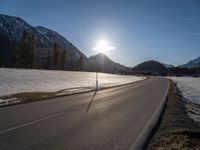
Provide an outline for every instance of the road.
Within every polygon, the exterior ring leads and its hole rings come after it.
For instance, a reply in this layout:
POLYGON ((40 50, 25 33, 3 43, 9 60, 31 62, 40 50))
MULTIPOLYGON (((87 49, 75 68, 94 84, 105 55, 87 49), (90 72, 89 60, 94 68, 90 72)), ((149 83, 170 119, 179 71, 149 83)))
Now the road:
POLYGON ((100 90, 96 92, 91 92, 46 100, 18 105, 9 107, 0 108, 0 149, 3 150, 65 150, 81 150, 79 149, 88 150, 94 150, 98 149, 107 150, 117 149, 124 150, 128 150, 137 137, 144 128, 145 125, 153 113, 160 103, 168 87, 168 79, 158 77, 131 84, 108 89, 100 90))

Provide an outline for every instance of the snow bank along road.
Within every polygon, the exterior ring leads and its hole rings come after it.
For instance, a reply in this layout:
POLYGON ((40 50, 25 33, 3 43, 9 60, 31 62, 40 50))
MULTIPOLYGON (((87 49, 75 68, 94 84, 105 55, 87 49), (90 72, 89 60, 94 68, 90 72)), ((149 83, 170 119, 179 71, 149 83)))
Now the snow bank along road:
POLYGON ((132 145, 138 138, 138 136, 144 129, 149 120, 155 115, 155 111, 161 103, 161 100, 165 94, 168 87, 168 80, 166 79, 157 77, 131 84, 118 87, 91 92, 79 94, 63 97, 19 105, 0 108, 0 149, 13 149, 17 150, 26 149, 38 150, 43 149, 53 150, 58 149, 60 150, 73 149, 81 150, 79 149, 92 150, 97 149, 109 150, 113 149, 128 150, 134 145, 132 145))
POLYGON ((185 105, 187 109, 187 112, 189 116, 190 117, 195 121, 200 122, 200 78, 186 77, 169 77, 175 82, 177 82, 177 85, 179 89, 181 92, 182 96, 183 96, 185 101, 190 103, 186 103, 185 105))

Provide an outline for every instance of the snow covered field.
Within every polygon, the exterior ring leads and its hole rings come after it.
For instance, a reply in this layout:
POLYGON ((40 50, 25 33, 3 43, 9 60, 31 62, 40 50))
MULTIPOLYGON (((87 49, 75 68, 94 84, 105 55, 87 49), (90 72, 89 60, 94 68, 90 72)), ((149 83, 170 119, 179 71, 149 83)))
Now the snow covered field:
POLYGON ((196 121, 199 121, 200 123, 200 78, 186 77, 169 77, 175 82, 177 82, 177 85, 183 96, 185 101, 191 103, 187 103, 186 106, 188 113, 189 116, 196 121))
MULTIPOLYGON (((1 69, 0 70, 0 96, 8 95, 17 93, 26 92, 54 92, 62 90, 67 91, 75 92, 79 91, 83 91, 90 90, 95 88, 96 80, 96 75, 95 73, 85 72, 79 72, 61 71, 39 70, 13 69, 9 69, 3 68, 1 69)), ((129 76, 114 75, 110 74, 99 73, 99 88, 113 86, 127 83, 139 81, 144 79, 143 77, 129 76)))
POLYGON ((186 100, 187 101, 198 104, 200 104, 200 78, 186 77, 172 77, 171 79, 176 82, 177 82, 178 87, 180 91, 181 91, 183 95, 186 100))

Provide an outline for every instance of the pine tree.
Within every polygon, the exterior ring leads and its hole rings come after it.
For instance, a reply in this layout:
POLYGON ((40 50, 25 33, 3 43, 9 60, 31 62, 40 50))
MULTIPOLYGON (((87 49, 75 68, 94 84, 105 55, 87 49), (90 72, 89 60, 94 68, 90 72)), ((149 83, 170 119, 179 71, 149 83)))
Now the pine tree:
POLYGON ((52 58, 51 60, 52 57, 51 52, 52 51, 48 50, 47 55, 46 64, 46 68, 49 69, 50 69, 51 63, 52 58))
POLYGON ((59 55, 58 46, 56 42, 53 47, 53 51, 54 65, 55 69, 58 69, 59 61, 58 63, 59 55))
POLYGON ((65 70, 66 68, 66 51, 63 51, 61 55, 61 61, 60 66, 61 64, 60 68, 61 70, 65 70))
POLYGON ((16 45, 16 48, 14 56, 15 57, 14 59, 15 63, 15 67, 22 68, 33 68, 34 64, 34 57, 35 45, 35 41, 34 37, 29 35, 28 32, 24 31, 20 40, 16 45))
POLYGON ((83 71, 83 69, 84 61, 82 56, 81 55, 78 61, 78 65, 79 71, 83 71))
POLYGON ((113 73, 116 74, 117 72, 117 68, 116 63, 114 66, 113 73))
POLYGON ((31 36, 29 40, 28 41, 28 47, 29 47, 27 51, 28 55, 27 56, 27 61, 28 65, 27 63, 28 68, 34 68, 34 64, 35 52, 35 42, 36 44, 34 36, 31 36))

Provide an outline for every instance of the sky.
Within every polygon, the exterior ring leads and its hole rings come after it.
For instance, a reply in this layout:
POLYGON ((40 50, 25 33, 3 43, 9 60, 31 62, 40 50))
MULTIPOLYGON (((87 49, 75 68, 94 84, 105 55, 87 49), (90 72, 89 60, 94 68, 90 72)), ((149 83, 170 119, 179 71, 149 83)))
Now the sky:
POLYGON ((0 0, 0 13, 15 16, 21 17, 31 25, 36 26, 44 26, 54 30, 61 34, 83 52, 87 57, 95 54, 98 52, 93 50, 97 42, 103 39, 106 40, 109 45, 116 48, 106 53, 112 60, 131 67, 148 60, 156 60, 163 63, 179 65, 183 64, 190 60, 200 56, 200 0, 0 0))

